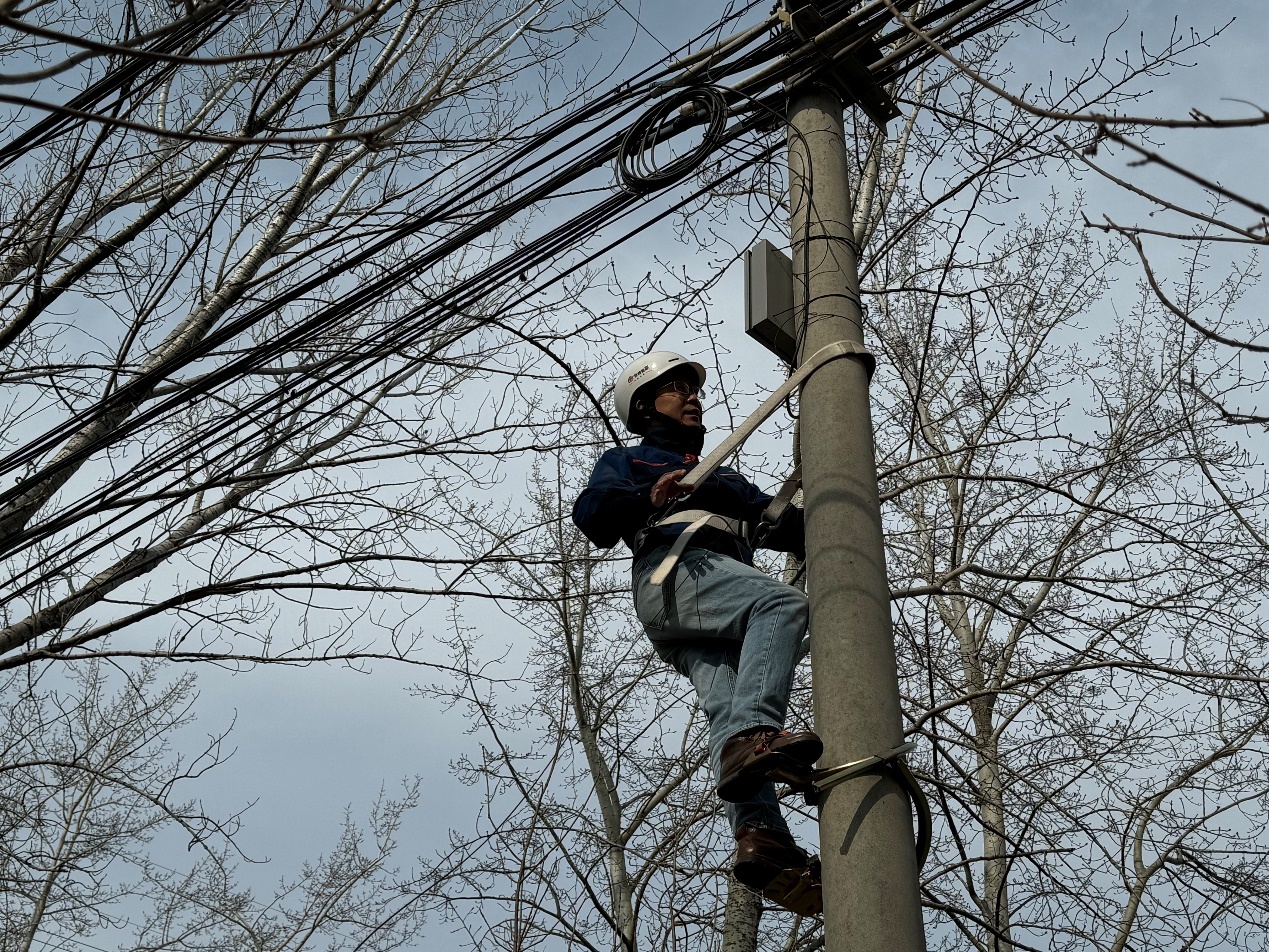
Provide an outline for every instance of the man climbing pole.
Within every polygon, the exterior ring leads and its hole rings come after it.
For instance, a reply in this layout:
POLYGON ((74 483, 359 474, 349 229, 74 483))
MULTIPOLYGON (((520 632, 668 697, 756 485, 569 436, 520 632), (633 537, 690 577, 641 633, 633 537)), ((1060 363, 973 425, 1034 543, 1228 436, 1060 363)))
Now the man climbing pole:
POLYGON ((754 545, 803 555, 804 541, 802 511, 789 505, 772 525, 761 521, 771 499, 733 469, 722 467, 696 487, 682 481, 702 450, 705 433, 701 396, 706 368, 675 353, 662 351, 640 357, 623 371, 615 389, 616 412, 626 428, 644 437, 639 445, 605 451, 572 510, 575 523, 595 545, 606 548, 622 540, 631 549, 635 611, 658 656, 691 680, 708 720, 710 761, 737 844, 734 877, 779 905, 806 916, 823 911, 819 861, 796 844, 781 813, 772 780, 795 781, 809 774, 824 748, 816 733, 783 731, 795 666, 807 627, 808 609, 806 595, 752 567, 754 545), (685 497, 693 509, 674 512, 685 497))

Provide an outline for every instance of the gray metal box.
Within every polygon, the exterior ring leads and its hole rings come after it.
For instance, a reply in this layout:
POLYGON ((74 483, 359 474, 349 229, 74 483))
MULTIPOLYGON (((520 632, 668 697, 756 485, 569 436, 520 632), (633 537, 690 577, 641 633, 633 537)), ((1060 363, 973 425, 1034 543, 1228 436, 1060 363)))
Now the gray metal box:
POLYGON ((759 240, 745 252, 745 329, 747 334, 757 340, 791 366, 796 363, 796 325, 794 317, 793 275, 791 258, 765 240, 759 240))

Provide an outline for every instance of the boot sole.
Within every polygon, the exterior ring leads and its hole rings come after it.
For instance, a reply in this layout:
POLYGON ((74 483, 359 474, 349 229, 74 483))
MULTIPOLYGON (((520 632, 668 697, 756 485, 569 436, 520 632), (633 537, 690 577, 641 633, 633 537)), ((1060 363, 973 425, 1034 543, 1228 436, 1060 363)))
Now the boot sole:
POLYGON ((754 860, 737 864, 733 871, 735 878, 773 903, 801 916, 819 916, 823 912, 822 889, 819 874, 820 865, 818 857, 812 857, 806 868, 785 869, 767 862, 754 860))

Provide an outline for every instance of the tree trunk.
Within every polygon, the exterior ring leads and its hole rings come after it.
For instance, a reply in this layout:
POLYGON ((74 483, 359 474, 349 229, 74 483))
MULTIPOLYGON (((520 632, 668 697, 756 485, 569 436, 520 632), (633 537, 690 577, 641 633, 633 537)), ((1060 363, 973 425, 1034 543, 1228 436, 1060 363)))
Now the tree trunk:
POLYGON ((722 952, 756 952, 758 929, 762 908, 761 896, 739 882, 734 877, 728 876, 728 895, 725 909, 722 952))

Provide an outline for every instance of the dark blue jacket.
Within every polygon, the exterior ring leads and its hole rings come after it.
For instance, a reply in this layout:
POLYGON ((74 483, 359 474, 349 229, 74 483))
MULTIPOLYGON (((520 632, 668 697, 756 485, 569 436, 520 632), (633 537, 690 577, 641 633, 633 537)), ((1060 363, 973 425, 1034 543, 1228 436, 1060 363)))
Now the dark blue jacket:
MULTIPOLYGON (((636 446, 610 449, 600 457, 585 489, 574 504, 572 514, 574 523, 597 547, 608 548, 623 540, 633 551, 635 534, 669 512, 693 509, 705 510, 756 526, 771 498, 730 467, 721 467, 692 492, 657 511, 653 506, 649 490, 662 475, 678 469, 690 470, 698 460, 694 454, 678 451, 651 435, 636 446)), ((799 508, 791 506, 762 542, 764 547, 804 555, 803 515, 799 508)), ((695 535, 690 546, 706 548, 751 564, 753 551, 749 542, 722 531, 704 528, 695 535)), ((653 545, 669 544, 687 525, 680 523, 655 530, 653 545)))

